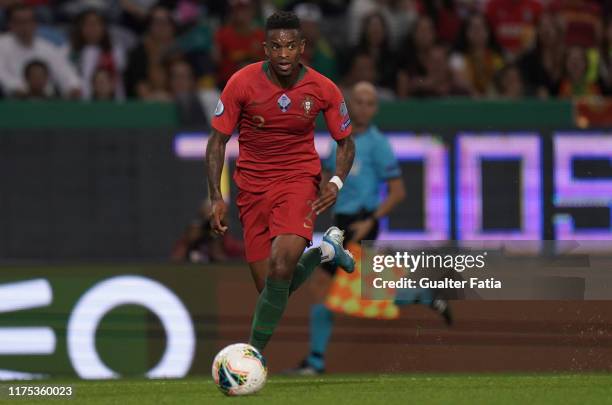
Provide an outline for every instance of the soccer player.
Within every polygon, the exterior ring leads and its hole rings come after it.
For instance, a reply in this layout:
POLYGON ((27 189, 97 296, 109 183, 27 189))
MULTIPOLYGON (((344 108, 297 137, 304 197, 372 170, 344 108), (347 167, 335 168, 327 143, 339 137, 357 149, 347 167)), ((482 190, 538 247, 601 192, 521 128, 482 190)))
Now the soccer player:
MULTIPOLYGON (((346 240, 357 244, 363 240, 375 240, 379 232, 379 220, 391 213, 405 197, 405 189, 401 177, 401 171, 388 140, 371 121, 378 111, 378 99, 376 87, 368 82, 359 82, 352 87, 349 102, 355 137, 356 150, 354 164, 335 205, 335 225, 347 230, 346 240), (380 201, 378 189, 380 185, 386 183, 388 192, 385 199, 380 201)), ((333 312, 323 304, 315 304, 311 309, 310 334, 310 353, 298 368, 289 371, 290 374, 310 375, 324 373, 326 348, 332 332, 334 319, 333 312)), ((448 324, 452 321, 450 311, 446 301, 435 297, 431 290, 407 290, 395 298, 395 305, 404 305, 418 303, 428 305, 442 315, 448 324)), ((321 266, 323 270, 314 285, 317 295, 325 296, 336 270, 332 263, 321 266)), ((336 171, 336 149, 332 148, 330 155, 322 164, 328 173, 336 171)))
POLYGON ((316 217, 335 203, 338 192, 351 168, 354 156, 351 120, 341 92, 333 82, 300 62, 305 46, 297 16, 289 12, 276 12, 266 21, 264 49, 267 60, 245 66, 231 77, 221 95, 212 120, 212 131, 207 145, 206 162, 211 210, 212 229, 220 235, 228 231, 223 219, 228 208, 221 195, 220 182, 226 145, 234 129, 238 125, 239 153, 234 178, 239 190, 236 200, 245 240, 245 254, 257 289, 260 293, 255 310, 249 343, 261 351, 265 348, 286 307, 289 295, 299 287, 321 262, 333 262, 349 272, 354 270, 354 259, 343 247, 343 232, 334 226, 326 232, 320 247, 304 251, 311 241, 316 217), (315 117, 323 112, 329 130, 337 145, 336 174, 319 190, 321 166, 314 144, 315 117))

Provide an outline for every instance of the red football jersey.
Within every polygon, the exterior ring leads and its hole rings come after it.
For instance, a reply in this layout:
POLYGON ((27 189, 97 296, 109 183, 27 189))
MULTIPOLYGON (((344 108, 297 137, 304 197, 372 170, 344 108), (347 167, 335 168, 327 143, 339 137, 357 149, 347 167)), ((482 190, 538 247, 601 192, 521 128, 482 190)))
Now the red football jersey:
POLYGON ((266 71, 270 68, 268 62, 258 62, 245 67, 233 75, 222 93, 212 120, 212 126, 221 133, 231 135, 238 124, 239 155, 234 176, 236 183, 242 191, 259 192, 278 182, 299 178, 319 176, 321 169, 320 160, 314 145, 315 119, 319 112, 323 112, 329 131, 336 141, 349 136, 352 130, 348 111, 341 92, 332 81, 309 67, 303 66, 298 82, 290 88, 284 89, 271 81, 266 71))
POLYGON ((534 0, 491 0, 487 6, 486 14, 495 32, 496 38, 504 50, 514 55, 518 54, 524 50, 532 43, 535 36, 535 29, 536 23, 542 11, 542 5, 538 2, 534 0))

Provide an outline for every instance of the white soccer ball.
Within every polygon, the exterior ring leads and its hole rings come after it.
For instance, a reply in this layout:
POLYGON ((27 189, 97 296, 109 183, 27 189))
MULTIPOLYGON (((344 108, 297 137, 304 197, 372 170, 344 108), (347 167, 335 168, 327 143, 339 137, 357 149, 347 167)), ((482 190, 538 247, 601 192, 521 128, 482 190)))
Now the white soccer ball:
POLYGON ((238 396, 252 394, 260 390, 265 384, 267 373, 266 363, 264 357, 251 345, 243 343, 237 343, 226 347, 219 352, 215 357, 212 367, 212 376, 215 383, 220 390, 225 394, 229 396, 238 396))

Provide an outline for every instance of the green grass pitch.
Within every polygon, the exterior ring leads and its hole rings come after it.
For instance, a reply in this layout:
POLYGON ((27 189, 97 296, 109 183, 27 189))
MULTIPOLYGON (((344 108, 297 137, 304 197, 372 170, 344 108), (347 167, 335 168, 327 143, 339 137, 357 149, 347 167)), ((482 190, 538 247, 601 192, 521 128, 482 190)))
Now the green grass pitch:
MULTIPOLYGON (((264 404, 268 405, 283 404, 410 404, 591 404, 612 403, 612 375, 600 374, 531 374, 501 375, 489 374, 473 375, 394 374, 390 375, 333 375, 303 378, 272 376, 262 391, 255 395, 246 397, 226 397, 216 389, 210 378, 190 378, 182 380, 162 380, 78 381, 52 380, 40 385, 56 385, 69 384, 74 387, 75 394, 68 402, 74 404, 117 404, 124 405, 139 404, 264 404)), ((61 402, 56 400, 25 398, 21 401, 7 398, 5 388, 0 403, 28 403, 61 402)))

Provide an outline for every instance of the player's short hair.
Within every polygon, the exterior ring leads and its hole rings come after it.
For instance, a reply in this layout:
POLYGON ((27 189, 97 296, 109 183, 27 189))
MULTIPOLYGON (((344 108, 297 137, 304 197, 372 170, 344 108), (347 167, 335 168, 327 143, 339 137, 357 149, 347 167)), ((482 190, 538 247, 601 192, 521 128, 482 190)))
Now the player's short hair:
POLYGON ((295 29, 301 32, 301 24, 299 19, 295 13, 290 11, 278 11, 273 14, 267 19, 265 28, 266 32, 270 30, 279 29, 295 29))

